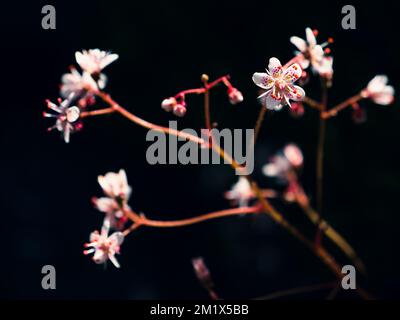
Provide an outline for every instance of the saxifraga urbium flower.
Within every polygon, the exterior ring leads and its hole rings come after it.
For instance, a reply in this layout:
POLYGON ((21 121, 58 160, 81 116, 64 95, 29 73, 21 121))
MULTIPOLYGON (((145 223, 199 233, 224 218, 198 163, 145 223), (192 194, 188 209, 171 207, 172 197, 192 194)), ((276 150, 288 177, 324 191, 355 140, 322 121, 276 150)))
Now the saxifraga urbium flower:
MULTIPOLYGON (((218 218, 233 216, 259 215, 263 213, 308 247, 333 273, 339 281, 343 276, 339 271, 341 267, 321 241, 322 235, 337 246, 358 269, 363 272, 365 267, 355 251, 342 235, 321 217, 323 196, 322 175, 325 125, 321 125, 318 133, 316 195, 311 198, 301 183, 301 170, 307 158, 298 146, 292 143, 288 144, 260 168, 266 178, 281 186, 276 189, 261 189, 254 177, 248 174, 242 174, 232 188, 224 193, 227 201, 231 206, 226 209, 207 213, 180 220, 152 220, 143 213, 137 213, 128 204, 131 192, 126 173, 122 168, 118 173, 110 172, 97 178, 105 196, 92 199, 95 208, 104 215, 101 232, 95 231, 90 234, 90 242, 85 245, 85 254, 93 254, 93 259, 96 263, 103 264, 110 260, 115 267, 121 267, 115 256, 120 253, 122 242, 130 233, 143 226, 158 228, 170 228, 186 226, 218 218), (315 238, 306 237, 297 226, 286 220, 285 215, 276 209, 270 202, 270 198, 283 203, 296 203, 315 226, 315 238)), ((267 72, 255 72, 252 78, 255 84, 263 90, 259 96, 262 107, 255 123, 256 135, 263 121, 265 112, 276 112, 286 106, 299 118, 307 111, 319 113, 322 124, 347 108, 352 109, 355 114, 354 118, 361 119, 366 107, 361 101, 368 99, 376 104, 387 105, 393 103, 395 90, 388 83, 388 78, 384 75, 378 75, 356 94, 335 106, 331 106, 325 98, 320 102, 309 97, 301 85, 314 80, 321 82, 322 96, 326 96, 326 92, 333 84, 333 58, 330 50, 327 46, 332 40, 319 45, 316 39, 317 32, 306 27, 306 40, 293 35, 289 41, 299 49, 291 60, 282 65, 279 59, 275 57, 269 58, 267 72), (307 73, 306 68, 311 68, 313 73, 307 73)), ((209 142, 188 133, 152 123, 139 117, 126 109, 104 91, 107 80, 106 75, 102 73, 103 69, 118 59, 118 55, 97 49, 77 51, 75 57, 81 71, 71 66, 70 72, 62 76, 60 95, 64 100, 59 99, 58 105, 47 100, 47 105, 54 113, 44 113, 44 117, 53 117, 57 122, 51 127, 61 132, 65 141, 70 142, 70 135, 81 130, 83 119, 113 113, 123 116, 134 124, 188 140, 197 144, 204 148, 210 148, 226 160, 230 157, 211 136, 209 142), (95 108, 96 103, 101 100, 109 106, 104 108, 95 108)), ((202 86, 183 90, 161 101, 162 109, 182 118, 188 110, 187 95, 203 95, 205 120, 199 127, 211 128, 210 91, 220 87, 225 87, 229 102, 234 105, 243 102, 243 94, 232 83, 229 75, 225 75, 211 82, 206 74, 201 76, 202 86)), ((209 271, 201 257, 192 261, 195 272, 202 285, 209 291, 211 297, 216 297, 209 271)), ((363 290, 356 291, 364 299, 368 294, 363 290)), ((231 161, 232 168, 238 170, 241 166, 231 161)), ((246 100, 256 102, 255 98, 246 100)), ((255 95, 255 90, 248 95, 255 95)))

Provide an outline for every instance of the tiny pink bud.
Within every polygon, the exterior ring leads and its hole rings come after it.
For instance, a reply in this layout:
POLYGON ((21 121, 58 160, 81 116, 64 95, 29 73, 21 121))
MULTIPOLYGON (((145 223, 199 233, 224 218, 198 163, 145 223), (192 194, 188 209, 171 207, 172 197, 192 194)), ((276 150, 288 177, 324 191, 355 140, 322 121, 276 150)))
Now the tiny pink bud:
POLYGON ((163 109, 167 112, 171 112, 172 111, 174 107, 177 103, 176 99, 173 97, 171 97, 163 100, 161 105, 162 109, 163 109))
POLYGON ((239 103, 243 101, 243 96, 241 92, 235 88, 230 88, 232 89, 228 90, 228 95, 230 103, 234 105, 239 103))
POLYGON ((207 291, 213 287, 213 283, 211 279, 210 273, 207 267, 204 262, 203 257, 200 257, 192 259, 192 264, 196 275, 198 279, 205 289, 206 287, 207 291))
POLYGON ((183 117, 186 113, 187 109, 186 108, 183 104, 176 104, 173 108, 173 112, 176 116, 181 117, 183 117))

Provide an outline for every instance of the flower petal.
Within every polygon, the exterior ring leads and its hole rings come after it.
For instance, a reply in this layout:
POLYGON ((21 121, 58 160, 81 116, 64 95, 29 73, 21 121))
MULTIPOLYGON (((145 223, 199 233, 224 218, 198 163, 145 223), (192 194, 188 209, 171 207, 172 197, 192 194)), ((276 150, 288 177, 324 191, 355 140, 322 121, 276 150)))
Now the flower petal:
POLYGON ((292 85, 287 85, 289 86, 285 87, 284 93, 287 98, 295 101, 299 101, 303 100, 304 96, 305 96, 305 92, 301 87, 292 85))
POLYGON ((302 70, 299 64, 295 63, 290 66, 284 71, 284 75, 283 76, 285 81, 291 83, 295 82, 297 80, 301 77, 302 73, 302 70))
POLYGON ((260 87, 267 90, 271 88, 274 84, 275 80, 269 75, 266 73, 254 73, 252 79, 255 84, 260 87))
POLYGON ((306 51, 307 47, 307 45, 306 41, 301 38, 296 36, 292 36, 290 39, 290 42, 297 47, 299 51, 303 52, 306 51))
POLYGON ((279 77, 282 73, 282 66, 280 62, 277 58, 273 57, 269 59, 268 69, 269 71, 274 78, 279 77))
POLYGON ((316 43, 316 38, 313 31, 309 28, 306 28, 306 38, 308 43, 311 47, 315 46, 317 42, 316 43))

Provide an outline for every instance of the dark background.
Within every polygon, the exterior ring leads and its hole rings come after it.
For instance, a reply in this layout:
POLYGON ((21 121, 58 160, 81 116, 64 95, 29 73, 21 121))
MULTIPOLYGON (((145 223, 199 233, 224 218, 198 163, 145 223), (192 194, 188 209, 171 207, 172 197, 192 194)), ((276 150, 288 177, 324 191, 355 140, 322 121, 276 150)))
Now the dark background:
MULTIPOLYGON (((335 74, 330 96, 331 105, 338 103, 362 89, 375 74, 386 73, 396 88, 400 79, 397 47, 398 3, 386 1, 355 4, 357 12, 357 30, 348 31, 341 29, 341 8, 346 3, 321 1, 317 3, 302 1, 294 4, 274 1, 163 2, 147 1, 67 1, 59 2, 20 1, 1 5, 1 136, 1 212, 0 233, 2 241, 0 272, 0 298, 118 298, 141 299, 208 298, 195 278, 190 261, 193 257, 203 256, 211 271, 217 290, 223 298, 251 298, 283 289, 331 281, 334 277, 310 252, 265 216, 224 219, 180 229, 141 229, 127 238, 118 258, 123 268, 117 270, 111 266, 104 270, 81 253, 91 231, 100 227, 102 215, 92 208, 90 197, 102 194, 96 180, 97 175, 125 167, 133 192, 129 205, 155 219, 181 218, 228 207, 222 195, 237 179, 228 166, 149 166, 146 161, 146 131, 115 114, 85 121, 85 130, 72 136, 72 142, 67 146, 55 132, 45 132, 53 121, 41 117, 45 98, 57 99, 60 77, 74 61, 74 52, 81 49, 100 48, 118 53, 121 58, 106 69, 109 80, 107 89, 121 104, 143 118, 165 125, 175 117, 160 109, 161 100, 183 89, 199 86, 201 73, 208 73, 212 79, 230 73, 233 82, 244 94, 245 102, 236 106, 229 105, 223 88, 212 93, 212 117, 223 128, 252 128, 258 112, 257 89, 250 79, 254 71, 262 71, 271 56, 278 56, 283 63, 291 58, 294 48, 288 40, 291 35, 304 36, 305 26, 320 29, 319 43, 331 36, 336 39, 332 47, 335 74), (48 263, 57 268, 57 290, 41 290, 41 267, 48 263), (57 30, 41 29, 41 7, 46 4, 54 4, 57 11, 57 30)), ((354 125, 348 110, 329 122, 326 146, 325 177, 325 218, 351 242, 368 267, 368 277, 357 276, 360 282, 377 298, 400 298, 400 285, 398 249, 400 158, 398 150, 400 110, 397 102, 388 108, 365 101, 369 120, 361 125, 354 125)), ((274 152, 292 140, 304 150, 305 162, 302 178, 306 191, 313 195, 318 115, 308 108, 304 117, 295 120, 285 111, 267 115, 256 152, 256 177, 263 186, 268 186, 259 169, 274 152)), ((190 97, 188 115, 179 121, 180 128, 199 128, 203 121, 201 97, 190 97)), ((296 207, 276 202, 276 206, 312 238, 313 230, 296 207)), ((304 88, 311 97, 319 99, 318 80, 304 88)), ((294 297, 326 298, 328 291, 294 297)), ((356 298, 350 293, 339 297, 356 298)), ((341 263, 348 262, 338 254, 341 263)))

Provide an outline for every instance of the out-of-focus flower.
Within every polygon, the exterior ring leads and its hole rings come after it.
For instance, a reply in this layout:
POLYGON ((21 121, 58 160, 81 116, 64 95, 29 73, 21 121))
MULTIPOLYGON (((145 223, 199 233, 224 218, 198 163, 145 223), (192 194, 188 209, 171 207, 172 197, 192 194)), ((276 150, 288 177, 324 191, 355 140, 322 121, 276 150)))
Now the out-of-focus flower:
POLYGON ((391 104, 394 100, 394 95, 395 91, 393 87, 386 84, 388 83, 388 79, 386 75, 377 75, 370 81, 366 89, 361 92, 361 95, 365 98, 369 98, 373 100, 377 104, 383 105, 387 105, 391 104))
POLYGON ((110 172, 103 176, 98 176, 98 181, 104 192, 109 197, 93 198, 91 199, 95 207, 100 211, 105 213, 105 220, 108 219, 112 228, 119 230, 123 229, 124 225, 128 220, 124 213, 124 210, 131 210, 127 204, 131 193, 131 189, 128 183, 125 171, 122 168, 118 173, 110 172))
POLYGON ((271 158, 271 161, 262 168, 263 173, 267 176, 280 178, 286 180, 288 175, 292 169, 297 169, 301 167, 303 163, 303 156, 301 150, 294 144, 287 144, 281 153, 271 158))
POLYGON ((75 55, 76 60, 82 69, 90 74, 99 74, 107 66, 119 58, 118 54, 112 54, 108 52, 97 49, 91 49, 89 50, 84 50, 81 52, 76 52, 75 55))
POLYGON ((105 213, 105 219, 108 219, 110 222, 111 228, 118 230, 122 230, 129 219, 124 215, 124 210, 130 210, 130 208, 125 201, 118 201, 114 198, 103 197, 99 198, 93 197, 92 201, 97 210, 105 213))
POLYGON ((315 67, 315 69, 319 74, 320 76, 328 81, 331 81, 333 77, 333 57, 327 56, 328 57, 324 57, 319 65, 315 67))
POLYGON ((303 164, 303 155, 301 151, 296 145, 291 143, 291 144, 286 145, 283 150, 283 154, 293 167, 298 168, 296 167, 301 167, 303 164))
POLYGON ((84 71, 81 75, 76 69, 72 67, 69 73, 64 74, 61 79, 61 84, 60 93, 62 97, 67 98, 73 93, 75 97, 79 97, 88 92, 93 92, 98 90, 98 86, 89 73, 84 71))
POLYGON ((121 169, 118 173, 110 172, 102 176, 103 175, 98 176, 98 182, 102 188, 105 194, 112 198, 124 199, 125 200, 129 199, 130 193, 131 193, 131 189, 128 183, 126 174, 125 170, 121 169))
POLYGON ((233 185, 231 190, 230 190, 225 193, 225 198, 234 202, 234 203, 239 205, 240 207, 247 206, 250 199, 251 200, 254 196, 254 194, 248 181, 245 177, 240 177, 237 183, 233 185))
POLYGON ((329 80, 331 80, 333 72, 332 66, 333 58, 325 56, 325 51, 329 52, 329 48, 324 49, 329 43, 334 40, 330 39, 326 42, 318 46, 316 39, 316 35, 317 31, 314 31, 309 28, 306 28, 306 41, 301 38, 296 36, 291 36, 290 40, 294 46, 295 45, 299 51, 296 51, 296 53, 302 68, 307 69, 311 63, 313 70, 320 74, 320 76, 327 78, 329 80))
POLYGON ((241 92, 238 89, 231 87, 228 90, 228 95, 230 103, 234 105, 242 102, 243 100, 243 96, 241 92))
POLYGON ((59 106, 46 99, 47 107, 50 109, 58 113, 55 114, 44 112, 42 116, 47 117, 56 118, 56 122, 54 126, 50 127, 48 130, 50 131, 56 129, 61 132, 62 132, 65 142, 69 144, 70 138, 70 134, 79 128, 79 124, 77 121, 80 115, 80 109, 75 106, 70 106, 73 97, 72 93, 69 98, 62 101, 59 98, 59 106))
POLYGON ((300 87, 292 84, 302 76, 302 70, 299 64, 295 63, 285 69, 282 66, 280 62, 277 58, 270 58, 267 73, 254 73, 253 78, 254 84, 268 91, 266 91, 258 97, 263 99, 263 104, 269 109, 276 110, 280 110, 282 106, 287 104, 290 106, 289 100, 300 101, 304 98, 305 94, 304 90, 300 87))
POLYGON ((105 220, 100 234, 97 230, 91 233, 90 238, 90 242, 85 244, 85 247, 90 249, 84 250, 84 254, 86 255, 94 253, 93 257, 93 261, 98 264, 105 263, 108 259, 112 262, 115 267, 120 268, 120 266, 114 254, 120 254, 120 246, 124 239, 124 235, 120 232, 115 232, 109 236, 108 235, 110 227, 109 221, 105 220))

